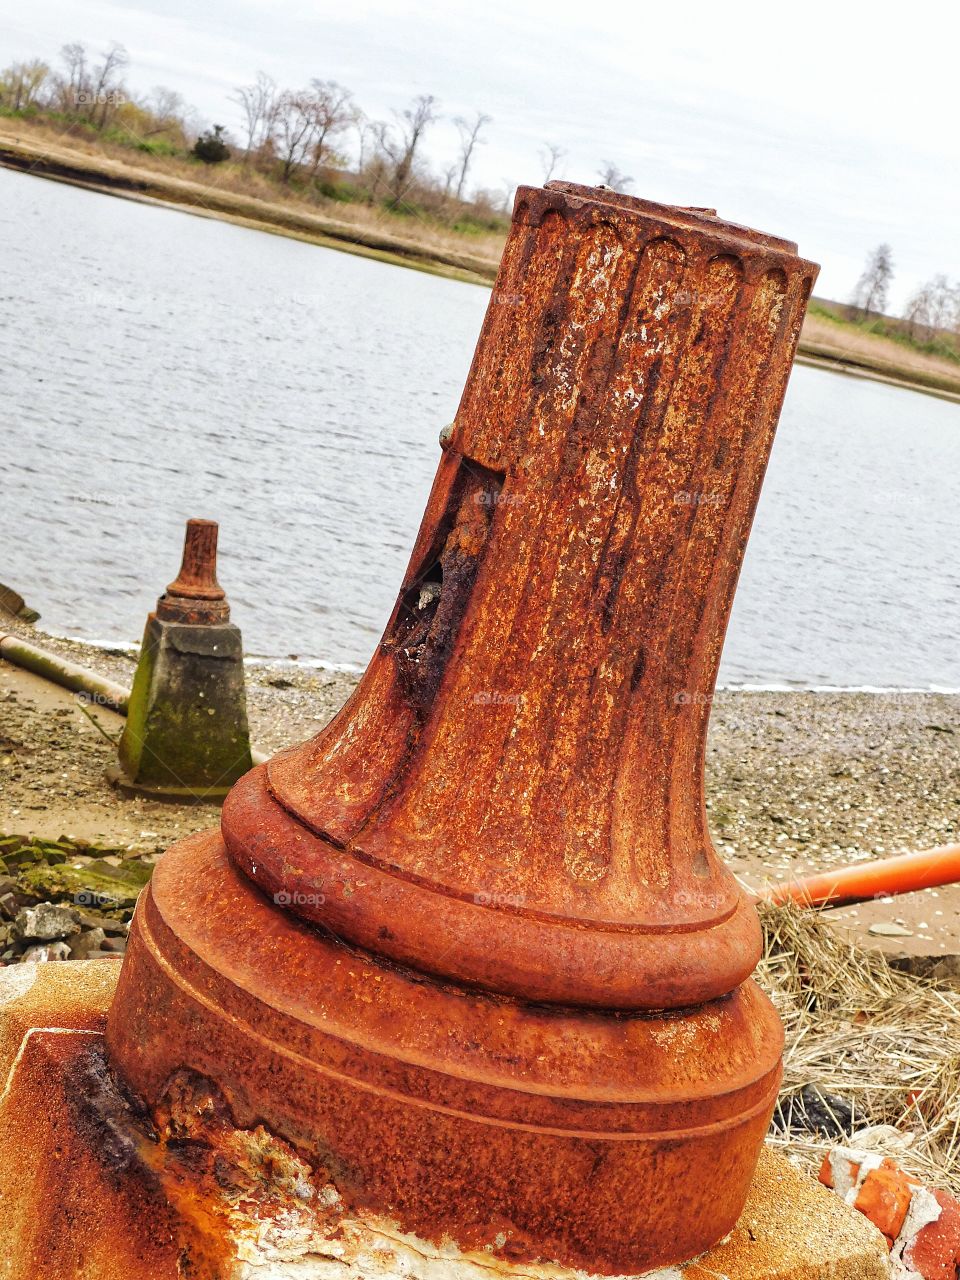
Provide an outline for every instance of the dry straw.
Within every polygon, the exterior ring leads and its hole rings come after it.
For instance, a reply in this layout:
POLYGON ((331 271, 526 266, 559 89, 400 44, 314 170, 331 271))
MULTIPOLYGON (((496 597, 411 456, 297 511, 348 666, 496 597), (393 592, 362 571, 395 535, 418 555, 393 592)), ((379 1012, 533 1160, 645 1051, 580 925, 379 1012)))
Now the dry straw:
MULTIPOLYGON (((766 947, 756 978, 775 1002, 786 1030, 784 1094, 789 1096, 810 1084, 853 1103, 862 1124, 892 1126, 896 1133, 887 1133, 887 1148, 905 1169, 938 1186, 960 1192, 960 991, 891 968, 881 954, 854 946, 818 912, 791 906, 761 908, 766 947)), ((824 1153, 839 1140, 812 1134, 801 1138, 794 1132, 788 1138, 774 1136, 799 1163, 818 1167, 824 1153)))

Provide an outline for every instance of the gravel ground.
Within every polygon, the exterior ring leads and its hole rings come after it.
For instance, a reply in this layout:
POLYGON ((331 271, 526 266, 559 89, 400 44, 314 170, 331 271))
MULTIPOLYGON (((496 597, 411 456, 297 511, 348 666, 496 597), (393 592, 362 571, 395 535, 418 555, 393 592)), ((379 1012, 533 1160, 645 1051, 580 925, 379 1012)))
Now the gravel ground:
MULTIPOLYGON (((938 694, 727 691, 718 694, 713 708, 707 766, 708 809, 717 847, 735 872, 754 885, 865 858, 960 841, 960 696, 938 694)), ((62 833, 126 843, 159 846, 186 831, 216 823, 217 809, 209 805, 186 806, 122 798, 102 780, 114 750, 69 694, 0 662, 0 832, 55 837, 62 833)), ((289 663, 249 664, 248 705, 253 740, 257 748, 271 753, 315 734, 349 695, 357 676, 289 663)), ((134 655, 55 638, 17 623, 23 637, 129 686, 134 668, 134 655)), ((99 709, 94 712, 106 733, 117 734, 121 719, 99 709)))

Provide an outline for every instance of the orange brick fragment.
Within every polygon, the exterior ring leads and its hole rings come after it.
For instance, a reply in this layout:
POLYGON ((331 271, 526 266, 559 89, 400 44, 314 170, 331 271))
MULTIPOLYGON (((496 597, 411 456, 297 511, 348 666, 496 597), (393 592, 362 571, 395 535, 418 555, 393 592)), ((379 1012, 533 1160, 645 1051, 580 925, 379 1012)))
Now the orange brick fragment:
POLYGON ((869 1172, 864 1180, 853 1206, 871 1220, 885 1236, 890 1248, 903 1226, 911 1200, 911 1181, 890 1159, 885 1159, 880 1167, 869 1172))
POLYGON ((960 1263, 960 1202, 948 1192, 935 1189, 932 1193, 941 1208, 941 1214, 938 1220, 928 1224, 919 1231, 914 1241, 904 1248, 904 1261, 926 1280, 956 1280, 960 1263))

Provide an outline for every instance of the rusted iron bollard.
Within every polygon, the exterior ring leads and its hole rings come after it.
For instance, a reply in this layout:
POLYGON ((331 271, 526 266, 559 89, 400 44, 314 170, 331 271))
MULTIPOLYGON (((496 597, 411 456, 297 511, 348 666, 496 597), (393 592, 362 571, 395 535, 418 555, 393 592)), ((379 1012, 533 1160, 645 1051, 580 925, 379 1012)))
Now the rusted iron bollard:
POLYGON ((554 184, 519 191, 511 233, 469 378, 392 619, 355 695, 321 735, 248 775, 229 795, 219 837, 192 837, 167 853, 139 907, 107 1035, 115 1065, 152 1107, 182 1068, 216 1081, 238 1125, 267 1124, 335 1182, 345 1200, 393 1215, 404 1229, 517 1259, 546 1259, 608 1273, 630 1273, 696 1255, 730 1229, 742 1206, 779 1083, 782 1033, 772 1007, 749 978, 761 950, 757 916, 711 848, 703 804, 703 748, 723 634, 815 267, 797 258, 795 245, 720 221, 708 211, 670 208, 596 189, 554 184))
POLYGON ((216 566, 218 533, 218 524, 214 521, 193 518, 187 521, 181 566, 176 578, 157 602, 157 616, 163 620, 192 624, 207 624, 228 622, 230 613, 224 590, 218 582, 216 566))
POLYGON ((119 767, 112 776, 126 790, 179 798, 213 799, 225 796, 234 782, 252 767, 246 710, 241 633, 229 620, 230 608, 216 576, 217 523, 209 520, 188 519, 181 568, 148 617, 119 751, 119 767))

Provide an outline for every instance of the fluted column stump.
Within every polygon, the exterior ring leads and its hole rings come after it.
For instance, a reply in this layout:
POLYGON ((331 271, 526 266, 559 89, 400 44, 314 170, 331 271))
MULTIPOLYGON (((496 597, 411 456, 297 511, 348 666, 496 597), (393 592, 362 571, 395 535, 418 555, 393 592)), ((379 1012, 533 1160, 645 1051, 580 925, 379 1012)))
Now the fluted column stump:
POLYGON ((159 599, 155 611, 148 615, 124 730, 119 745, 119 763, 110 776, 125 790, 180 799, 221 799, 252 766, 246 710, 242 642, 239 629, 229 621, 230 608, 216 576, 217 523, 208 520, 188 519, 180 573, 159 599))
POLYGON ((710 211, 660 206, 607 191, 557 183, 518 192, 513 224, 468 381, 392 618, 355 695, 319 736, 248 774, 227 797, 220 833, 190 837, 166 853, 139 905, 107 1031, 112 1063, 151 1109, 202 1078, 240 1127, 264 1126, 293 1147, 351 1205, 389 1215, 403 1230, 517 1261, 544 1260, 620 1276, 692 1257, 725 1235, 742 1209, 781 1078, 782 1031, 772 1006, 750 978, 762 946, 757 916, 711 845, 703 802, 703 750, 723 635, 815 268, 790 243, 720 220, 710 211))

